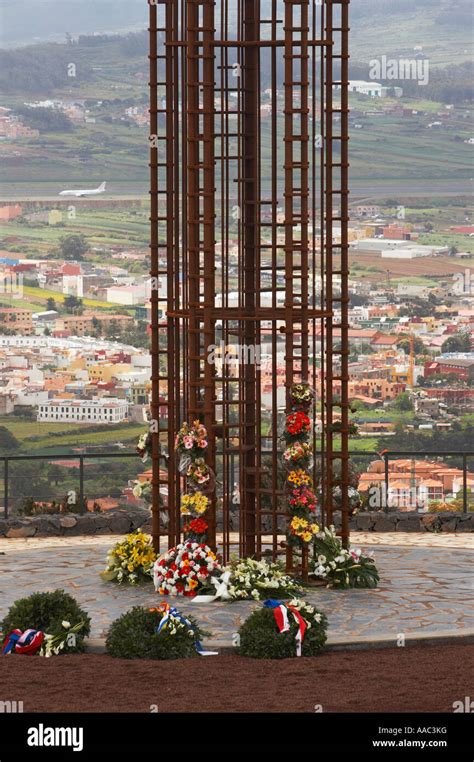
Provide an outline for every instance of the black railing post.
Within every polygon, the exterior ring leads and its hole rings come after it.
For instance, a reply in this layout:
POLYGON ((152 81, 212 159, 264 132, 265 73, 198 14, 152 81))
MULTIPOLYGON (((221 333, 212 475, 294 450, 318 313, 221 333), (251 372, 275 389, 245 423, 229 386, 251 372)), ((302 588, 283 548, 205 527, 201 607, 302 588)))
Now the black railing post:
POLYGON ((6 456, 4 459, 4 516, 6 520, 9 515, 9 461, 6 456))
POLYGON ((84 506, 84 458, 81 454, 79 457, 79 490, 78 513, 85 513, 84 506))
POLYGON ((384 509, 387 513, 389 508, 388 502, 389 484, 389 453, 386 451, 383 452, 384 464, 384 509))
POLYGON ((467 482, 467 456, 465 453, 463 456, 463 513, 467 513, 468 509, 468 505, 467 482))

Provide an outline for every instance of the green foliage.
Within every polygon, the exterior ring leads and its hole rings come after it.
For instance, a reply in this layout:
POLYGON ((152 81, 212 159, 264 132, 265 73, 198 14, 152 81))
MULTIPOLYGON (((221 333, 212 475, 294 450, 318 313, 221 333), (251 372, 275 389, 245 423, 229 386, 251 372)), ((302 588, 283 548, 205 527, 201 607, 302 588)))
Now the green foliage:
POLYGON ((46 132, 58 132, 62 133, 69 132, 73 129, 72 123, 66 115, 49 108, 21 106, 15 110, 23 122, 32 129, 36 129, 43 133, 46 132))
POLYGON ((340 538, 336 535, 334 527, 326 527, 324 531, 317 535, 313 543, 313 557, 310 562, 313 575, 326 581, 329 587, 340 589, 355 588, 375 588, 379 580, 379 575, 373 557, 363 555, 360 551, 353 551, 343 548, 340 538))
POLYGON ((19 443, 16 437, 12 434, 10 430, 4 426, 0 426, 0 451, 7 453, 11 453, 12 450, 17 450, 19 446, 19 443))
POLYGON ((205 634, 191 616, 186 617, 193 626, 194 636, 189 628, 177 628, 174 635, 167 625, 159 634, 156 630, 164 613, 137 606, 125 613, 113 622, 109 630, 106 642, 107 652, 114 657, 128 659, 138 659, 143 658, 165 660, 191 657, 197 655, 194 645, 195 637, 199 640, 205 634))
POLYGON ((74 234, 61 237, 59 246, 61 254, 65 260, 82 260, 89 249, 89 245, 84 234, 74 234))
POLYGON ((61 623, 66 620, 73 626, 84 621, 84 626, 76 636, 76 645, 66 645, 63 653, 83 652, 84 648, 83 639, 90 633, 90 617, 78 604, 74 598, 63 590, 58 589, 52 592, 41 593, 37 592, 14 602, 1 624, 1 628, 5 636, 13 630, 17 628, 23 631, 29 628, 37 629, 49 634, 56 634, 65 631, 61 623))
MULTIPOLYGON (((299 627, 290 613, 289 615, 290 631, 283 633, 279 633, 272 609, 263 607, 253 612, 241 626, 239 630, 240 644, 238 650, 240 655, 261 659, 279 659, 296 657, 296 644, 295 637, 299 627)), ((306 605, 301 611, 302 616, 311 626, 306 629, 302 647, 302 656, 316 656, 324 646, 326 641, 327 620, 326 616, 306 605), (309 613, 311 609, 315 613, 309 613)))
POLYGON ((443 353, 458 352, 471 352, 472 347, 470 333, 466 332, 462 332, 448 337, 441 347, 443 353))

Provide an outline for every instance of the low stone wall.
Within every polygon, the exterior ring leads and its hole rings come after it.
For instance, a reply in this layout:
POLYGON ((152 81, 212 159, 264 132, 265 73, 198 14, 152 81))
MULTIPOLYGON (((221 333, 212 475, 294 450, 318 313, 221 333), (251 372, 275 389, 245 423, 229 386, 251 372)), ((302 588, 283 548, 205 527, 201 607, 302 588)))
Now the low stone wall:
POLYGON ((350 523, 350 530, 382 532, 396 532, 474 532, 474 513, 457 513, 449 512, 425 513, 390 512, 361 512, 351 518, 350 523))
POLYGON ((40 515, 29 517, 13 517, 6 520, 0 520, 0 537, 11 538, 57 536, 98 535, 105 534, 123 534, 133 531, 138 528, 150 529, 151 525, 150 511, 144 510, 135 510, 117 509, 101 513, 40 515))
MULTIPOLYGON (((116 534, 125 534, 139 528, 151 532, 151 519, 150 512, 146 510, 134 510, 119 509, 100 513, 43 515, 23 518, 13 517, 6 520, 0 520, 0 537, 8 538, 116 534)), ((449 512, 432 513, 382 512, 361 512, 351 518, 350 529, 355 531, 394 532, 474 532, 474 512, 469 514, 449 512)), ((238 514, 234 519, 233 531, 238 531, 238 514)), ((340 524, 340 514, 335 514, 335 525, 340 524)), ((222 520, 217 520, 217 531, 222 529, 222 520)))

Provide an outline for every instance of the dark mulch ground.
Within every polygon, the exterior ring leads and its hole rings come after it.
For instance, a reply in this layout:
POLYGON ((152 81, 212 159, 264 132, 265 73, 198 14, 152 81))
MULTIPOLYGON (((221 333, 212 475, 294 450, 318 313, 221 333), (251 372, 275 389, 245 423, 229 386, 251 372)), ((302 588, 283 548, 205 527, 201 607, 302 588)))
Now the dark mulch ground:
POLYGON ((70 655, 49 658, 18 656, 0 657, 1 700, 24 700, 24 712, 122 712, 148 712, 151 705, 157 705, 158 711, 185 712, 278 712, 282 711, 315 712, 315 705, 322 705, 323 712, 452 712, 452 702, 473 694, 474 644, 437 646, 409 646, 402 648, 327 652, 315 658, 297 658, 280 661, 263 661, 229 655, 163 662, 119 660, 100 654, 70 655))

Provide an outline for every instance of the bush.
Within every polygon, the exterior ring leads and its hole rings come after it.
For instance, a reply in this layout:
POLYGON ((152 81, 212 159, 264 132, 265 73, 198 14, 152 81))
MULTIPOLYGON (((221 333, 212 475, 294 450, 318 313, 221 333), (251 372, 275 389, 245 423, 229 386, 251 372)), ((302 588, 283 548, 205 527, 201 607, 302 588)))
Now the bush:
MULTIPOLYGON (((240 655, 262 659, 279 659, 296 657, 296 644, 295 637, 299 627, 289 611, 290 630, 284 633, 280 633, 276 624, 273 612, 270 608, 262 607, 253 612, 239 629, 240 643, 238 650, 240 655)), ((306 630, 302 646, 302 656, 316 656, 326 643, 327 617, 304 602, 295 600, 288 602, 292 605, 296 604, 301 614, 310 626, 306 630)))
POLYGON ((8 611, 1 624, 4 636, 8 635, 12 630, 17 628, 23 631, 29 628, 40 630, 48 634, 56 634, 64 631, 62 621, 68 621, 73 626, 83 621, 84 625, 80 632, 76 636, 76 645, 65 645, 64 653, 82 652, 84 648, 83 640, 90 632, 90 618, 73 597, 62 590, 58 589, 52 592, 40 593, 36 592, 27 597, 15 601, 8 611))
POLYGON ((114 657, 129 659, 158 659, 163 660, 185 658, 197 655, 194 644, 196 639, 200 640, 205 633, 199 627, 194 619, 190 615, 186 617, 194 629, 192 630, 174 618, 170 618, 170 623, 158 634, 156 630, 164 614, 160 611, 155 609, 150 610, 137 605, 114 621, 110 627, 106 641, 107 653, 114 657))

